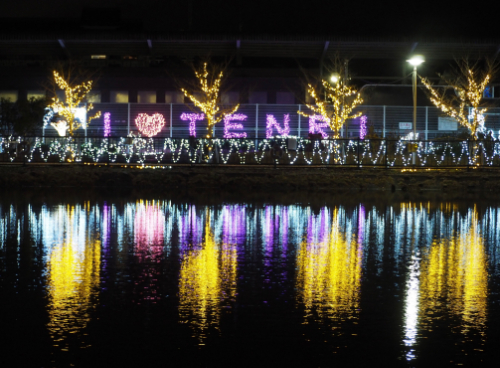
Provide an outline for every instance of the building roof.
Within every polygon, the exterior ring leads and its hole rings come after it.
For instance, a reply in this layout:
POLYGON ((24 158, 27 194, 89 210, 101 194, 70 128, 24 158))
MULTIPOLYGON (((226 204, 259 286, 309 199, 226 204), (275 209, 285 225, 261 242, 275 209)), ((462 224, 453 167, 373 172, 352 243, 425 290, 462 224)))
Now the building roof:
POLYGON ((53 57, 70 54, 73 58, 91 55, 148 55, 188 57, 208 55, 217 56, 239 55, 243 57, 298 58, 320 59, 333 57, 337 54, 350 58, 363 59, 383 59, 406 58, 412 53, 425 55, 426 59, 452 59, 467 56, 472 58, 489 56, 494 58, 500 50, 500 39, 484 39, 480 40, 443 38, 425 39, 411 39, 400 37, 341 37, 333 35, 318 35, 236 34, 213 34, 176 33, 111 30, 80 30, 76 31, 66 30, 43 32, 21 31, 5 31, 0 34, 0 57, 9 57, 38 55, 44 57, 53 57))

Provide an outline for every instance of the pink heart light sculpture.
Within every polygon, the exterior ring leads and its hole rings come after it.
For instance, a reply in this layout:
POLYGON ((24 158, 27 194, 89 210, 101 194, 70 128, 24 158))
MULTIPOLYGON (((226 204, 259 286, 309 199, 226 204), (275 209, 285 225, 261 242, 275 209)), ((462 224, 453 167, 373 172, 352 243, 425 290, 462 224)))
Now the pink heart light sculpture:
POLYGON ((159 133, 165 124, 165 119, 163 115, 159 113, 156 113, 151 116, 146 113, 141 113, 135 118, 135 123, 141 133, 148 137, 152 137, 159 133))

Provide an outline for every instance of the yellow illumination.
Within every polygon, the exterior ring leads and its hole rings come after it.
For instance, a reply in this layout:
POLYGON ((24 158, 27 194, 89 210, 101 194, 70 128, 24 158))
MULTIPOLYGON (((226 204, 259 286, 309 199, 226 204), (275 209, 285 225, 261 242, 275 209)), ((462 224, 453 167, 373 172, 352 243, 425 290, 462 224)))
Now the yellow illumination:
MULTIPOLYGON (((76 121, 77 108, 84 102, 89 92, 91 91, 93 82, 91 80, 75 86, 71 86, 64 78, 60 76, 58 72, 54 71, 53 73, 55 82, 58 87, 65 92, 65 101, 61 101, 58 97, 53 98, 53 102, 48 106, 56 113, 63 117, 66 123, 69 135, 73 136, 75 130, 82 126, 82 124, 76 121)), ((85 125, 92 120, 100 117, 101 113, 99 110, 93 117, 88 118, 88 122, 84 122, 85 125)), ((93 109, 93 103, 87 103, 87 112, 93 109)), ((51 123, 57 130, 60 135, 62 128, 58 128, 55 123, 51 123)))
POLYGON ((305 104, 314 114, 308 114, 300 110, 296 112, 305 117, 309 117, 316 114, 321 115, 334 134, 334 138, 338 138, 342 127, 347 120, 359 117, 363 113, 359 112, 351 115, 354 108, 363 102, 362 98, 356 90, 349 87, 340 81, 334 82, 334 86, 325 80, 321 80, 326 92, 325 98, 321 98, 322 93, 317 93, 316 89, 310 84, 308 86, 308 92, 315 101, 315 105, 305 104))
MULTIPOLYGON (((71 226, 67 228, 66 241, 54 247, 51 252, 47 265, 48 273, 48 296, 49 302, 48 307, 49 321, 47 326, 54 345, 62 349, 67 349, 69 343, 68 339, 71 335, 80 333, 87 325, 91 318, 90 313, 98 297, 98 289, 100 282, 100 255, 101 245, 99 240, 94 240, 85 244, 85 249, 78 249, 78 241, 73 238, 74 234, 71 226)), ((74 223, 74 207, 70 207, 68 223, 74 223)))
POLYGON ((429 252, 422 260, 421 285, 421 327, 425 330, 432 330, 440 314, 444 314, 449 310, 462 320, 460 330, 466 337, 470 330, 475 330, 484 337, 487 319, 487 299, 488 289, 487 256, 485 250, 484 241, 479 232, 477 212, 475 208, 470 217, 470 228, 466 232, 458 234, 448 239, 439 239, 434 241, 429 252))
POLYGON ((307 323, 314 310, 321 319, 346 319, 356 317, 359 309, 359 296, 362 265, 362 248, 355 240, 349 242, 340 231, 340 220, 337 209, 334 210, 331 232, 324 242, 316 244, 308 244, 305 240, 301 243, 297 258, 298 265, 297 284, 299 302, 305 306, 305 323, 307 323))
POLYGON ((433 87, 427 78, 421 78, 423 84, 431 94, 430 98, 432 103, 447 115, 457 120, 460 125, 469 129, 473 138, 477 138, 477 131, 484 115, 487 109, 481 107, 484 91, 490 81, 491 75, 486 72, 482 78, 477 77, 477 71, 469 68, 465 68, 460 71, 465 75, 455 81, 446 80, 446 83, 450 85, 456 93, 452 95, 445 95, 446 91, 441 94, 433 87))
POLYGON ((233 107, 225 109, 221 109, 219 102, 219 96, 222 78, 223 78, 223 71, 209 73, 207 69, 207 63, 204 63, 202 68, 199 70, 195 70, 195 75, 199 82, 200 96, 197 97, 183 88, 181 90, 194 104, 197 107, 204 113, 207 121, 209 133, 206 138, 211 138, 212 127, 223 119, 226 115, 230 115, 236 112, 239 108, 239 104, 233 107), (218 75, 215 78, 214 75, 218 75))
POLYGON ((183 258, 180 273, 179 295, 180 299, 179 312, 182 321, 191 325, 201 345, 207 336, 209 327, 218 328, 222 303, 235 299, 236 293, 237 250, 235 245, 225 244, 217 245, 210 224, 210 217, 207 212, 204 242, 199 249, 190 250, 183 258))

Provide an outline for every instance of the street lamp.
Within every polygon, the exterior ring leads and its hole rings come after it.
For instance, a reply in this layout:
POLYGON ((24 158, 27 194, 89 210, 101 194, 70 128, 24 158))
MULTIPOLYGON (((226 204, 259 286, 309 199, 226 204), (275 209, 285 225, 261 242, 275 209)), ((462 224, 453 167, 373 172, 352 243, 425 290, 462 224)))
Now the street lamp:
MULTIPOLYGON (((413 100, 413 139, 416 140, 416 127, 417 105, 417 67, 425 61, 424 57, 420 55, 415 55, 406 61, 413 66, 412 82, 413 100)), ((414 165, 416 164, 416 153, 414 150, 412 164, 414 165)))
POLYGON ((336 72, 332 74, 330 78, 331 82, 334 82, 332 83, 336 84, 338 83, 340 79, 340 75, 336 72))

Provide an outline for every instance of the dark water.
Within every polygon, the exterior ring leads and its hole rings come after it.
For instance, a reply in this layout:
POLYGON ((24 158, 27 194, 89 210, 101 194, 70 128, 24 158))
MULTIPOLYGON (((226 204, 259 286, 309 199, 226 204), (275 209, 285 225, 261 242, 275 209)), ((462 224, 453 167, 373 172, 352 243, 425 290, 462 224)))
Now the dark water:
POLYGON ((320 197, 287 197, 245 200, 203 199, 167 197, 124 197, 53 193, 49 196, 37 194, 31 197, 3 194, 0 203, 0 366, 38 367, 185 366, 293 366, 316 367, 361 366, 496 366, 500 348, 499 242, 500 238, 500 202, 477 200, 371 200, 377 193, 357 199, 352 194, 328 199, 320 197))

